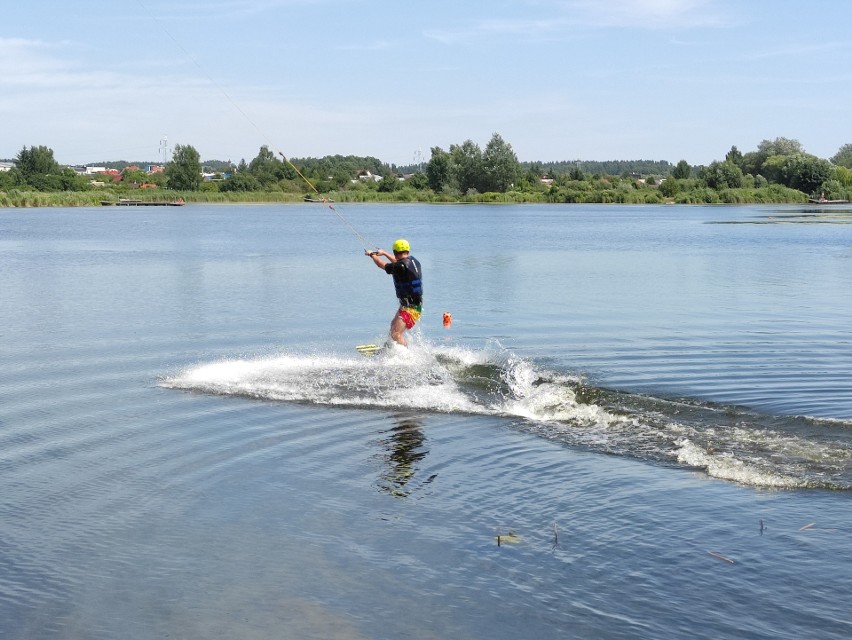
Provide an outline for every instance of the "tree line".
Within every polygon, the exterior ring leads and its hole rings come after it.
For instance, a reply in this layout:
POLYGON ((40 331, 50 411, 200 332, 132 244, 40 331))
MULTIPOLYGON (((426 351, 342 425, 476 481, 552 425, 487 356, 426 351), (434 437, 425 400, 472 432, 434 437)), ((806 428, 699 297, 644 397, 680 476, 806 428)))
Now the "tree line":
MULTIPOLYGON (((815 197, 852 200, 852 144, 844 144, 831 159, 822 159, 806 152, 799 141, 780 137, 762 141, 755 150, 743 153, 733 145, 723 159, 706 166, 691 165, 684 159, 673 165, 666 161, 601 161, 520 162, 511 145, 495 132, 484 148, 469 139, 448 148, 432 147, 430 159, 422 166, 398 167, 369 156, 332 156, 284 160, 263 145, 254 159, 233 164, 229 162, 207 161, 218 169, 213 181, 203 181, 201 156, 192 145, 175 144, 173 157, 159 178, 125 166, 119 180, 101 188, 126 191, 145 182, 183 193, 204 191, 227 194, 269 192, 310 195, 305 178, 322 194, 331 194, 343 200, 385 200, 517 202, 796 202, 815 197)), ((92 190, 91 179, 57 163, 50 148, 45 146, 23 147, 10 171, 0 173, 0 191, 29 190, 44 192, 92 190)))

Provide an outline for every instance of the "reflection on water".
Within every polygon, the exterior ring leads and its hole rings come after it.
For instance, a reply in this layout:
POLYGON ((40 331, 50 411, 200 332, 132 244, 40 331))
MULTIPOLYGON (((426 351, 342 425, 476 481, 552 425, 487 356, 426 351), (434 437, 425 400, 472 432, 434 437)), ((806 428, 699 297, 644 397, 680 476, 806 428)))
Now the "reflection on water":
POLYGON ((848 207, 835 207, 812 206, 807 208, 795 209, 785 209, 774 212, 769 215, 761 215, 748 219, 713 221, 709 224, 804 224, 809 223, 832 224, 852 224, 852 210, 848 207))
MULTIPOLYGON (((418 463, 428 454, 428 450, 425 446, 426 439, 420 418, 413 415, 400 414, 395 416, 396 425, 386 432, 387 436, 380 441, 384 449, 382 456, 385 462, 386 467, 381 474, 378 486, 383 491, 398 497, 408 497, 413 490, 409 485, 418 469, 418 463)), ((422 484, 428 484, 434 479, 435 475, 431 475, 422 484)))

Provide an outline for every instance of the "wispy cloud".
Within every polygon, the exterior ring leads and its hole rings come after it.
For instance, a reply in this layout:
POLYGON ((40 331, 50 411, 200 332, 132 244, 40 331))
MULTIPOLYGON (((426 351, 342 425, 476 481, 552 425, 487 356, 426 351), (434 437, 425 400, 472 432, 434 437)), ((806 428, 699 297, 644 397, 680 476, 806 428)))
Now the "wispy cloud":
POLYGON ((137 0, 140 5, 152 15, 165 20, 170 20, 214 18, 218 20, 250 17, 283 7, 313 5, 327 3, 332 0, 255 0, 249 3, 242 0, 209 0, 205 2, 164 2, 160 0, 137 0))
POLYGON ((600 27, 659 28, 678 28, 717 27, 730 23, 730 18, 724 14, 719 3, 713 0, 608 0, 604 2, 593 0, 563 0, 557 3, 566 14, 570 14, 575 21, 588 25, 600 27))
POLYGON ((469 25, 456 28, 428 29, 424 31, 424 37, 446 44, 456 44, 473 40, 490 39, 505 36, 520 36, 526 38, 538 38, 545 35, 559 32, 565 25, 565 20, 557 18, 537 18, 527 19, 491 18, 470 23, 469 25))
POLYGON ((807 43, 803 44, 791 43, 784 46, 753 52, 750 54, 746 53, 743 59, 752 60, 762 60, 776 58, 792 58, 849 49, 849 44, 846 42, 822 42, 813 44, 807 43))
POLYGON ((66 66, 57 55, 64 45, 48 43, 43 41, 19 38, 0 38, 0 85, 25 80, 39 74, 59 71, 66 66))
POLYGON ((401 45, 399 41, 386 40, 382 39, 369 42, 365 42, 353 44, 337 44, 334 48, 339 51, 360 51, 367 52, 384 51, 399 48, 401 45))
MULTIPOLYGON (((184 78, 179 79, 162 75, 148 78, 141 74, 110 71, 103 65, 94 68, 82 65, 74 54, 80 50, 78 46, 68 42, 48 43, 40 40, 10 39, 0 38, 0 95, 15 89, 38 89, 57 93, 71 90, 75 93, 88 93, 116 88, 133 88, 137 90, 143 87, 150 89, 153 85, 164 86, 172 84, 185 88, 193 83, 184 78)), ((62 106, 61 98, 54 106, 62 106)))
POLYGON ((80 144, 95 144, 109 149, 119 141, 137 147, 140 139, 149 139, 153 148, 163 129, 182 130, 196 129, 200 140, 204 127, 222 128, 214 120, 227 109, 210 85, 190 78, 158 73, 140 74, 137 69, 112 71, 100 66, 91 67, 68 53, 78 48, 68 43, 53 44, 35 40, 17 39, 0 39, 0 118, 6 125, 0 155, 7 155, 23 145, 50 144, 61 154, 63 148, 80 148, 80 144), (209 105, 203 116, 198 116, 198 104, 209 105))
POLYGON ((475 20, 460 27, 425 30, 425 37, 447 44, 454 44, 505 36, 515 36, 533 40, 544 37, 576 35, 576 28, 597 29, 627 28, 636 29, 688 29, 702 27, 719 27, 731 24, 732 18, 724 13, 713 0, 527 0, 525 11, 521 15, 475 20))

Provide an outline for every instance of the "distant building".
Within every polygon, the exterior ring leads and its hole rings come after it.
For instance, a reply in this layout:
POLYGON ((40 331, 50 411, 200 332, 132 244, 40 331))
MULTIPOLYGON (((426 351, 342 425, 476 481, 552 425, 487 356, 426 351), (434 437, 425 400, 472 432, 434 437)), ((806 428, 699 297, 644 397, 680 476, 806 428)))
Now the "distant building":
POLYGON ((8 162, 0 162, 0 172, 7 172, 14 168, 15 164, 16 163, 8 162))
POLYGON ((356 183, 359 181, 369 181, 378 182, 384 179, 379 175, 373 174, 368 170, 362 170, 357 172, 356 179, 351 182, 356 183))

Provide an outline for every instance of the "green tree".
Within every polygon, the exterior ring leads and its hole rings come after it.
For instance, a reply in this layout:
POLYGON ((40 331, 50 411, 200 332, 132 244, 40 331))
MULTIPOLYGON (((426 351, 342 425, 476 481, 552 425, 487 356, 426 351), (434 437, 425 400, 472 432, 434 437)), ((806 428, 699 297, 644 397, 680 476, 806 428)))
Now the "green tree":
POLYGON ((64 167, 55 177, 58 190, 67 191, 85 191, 91 188, 89 180, 86 176, 80 175, 69 167, 64 167))
POLYGON ((764 154, 767 157, 775 155, 788 156, 805 152, 799 140, 789 139, 783 137, 779 137, 771 141, 769 140, 763 140, 758 146, 758 153, 764 154))
POLYGON ((836 154, 830 160, 836 165, 848 168, 852 168, 852 143, 849 143, 842 146, 836 154))
POLYGON ((393 171, 387 170, 383 175, 381 180, 378 184, 377 190, 380 192, 387 193, 397 191, 401 185, 397 175, 393 171))
MULTIPOLYGON (((248 164, 248 172, 256 178, 263 188, 270 188, 277 184, 280 180, 291 179, 297 177, 294 170, 276 157, 274 153, 264 144, 260 149, 258 155, 248 164)), ((316 166, 308 166, 302 168, 306 171, 315 173, 316 166)))
POLYGON ((787 157, 782 155, 774 155, 765 159, 761 165, 760 172, 756 175, 762 175, 767 179, 769 183, 785 184, 784 169, 787 162, 787 157))
POLYGON ((787 186, 809 194, 815 194, 825 182, 831 180, 835 177, 835 170, 830 162, 812 155, 803 153, 798 153, 788 157, 783 169, 784 183, 787 186))
POLYGON ((167 175, 163 172, 155 172, 157 173, 146 174, 146 182, 154 184, 161 188, 165 188, 167 185, 167 175))
POLYGON ((452 160, 450 154, 437 146, 431 148, 431 157, 426 167, 426 175, 429 187, 435 192, 439 193, 450 187, 452 183, 453 174, 452 167, 452 160))
POLYGON ((219 189, 222 192, 238 192, 257 191, 261 190, 261 186, 258 180, 252 175, 247 172, 238 172, 233 175, 221 183, 219 189))
POLYGON ((414 174, 407 180, 407 184, 411 186, 414 190, 425 190, 429 188, 429 184, 425 173, 419 172, 414 174))
MULTIPOLYGON (((785 158, 792 155, 804 152, 801 144, 798 140, 779 137, 772 140, 765 139, 759 144, 756 152, 751 152, 744 155, 739 165, 744 172, 755 176, 764 175, 771 183, 780 181, 772 177, 775 168, 766 169, 764 165, 772 158, 779 156, 785 158)), ((775 161, 776 167, 779 162, 775 161)))
POLYGON ((838 180, 834 179, 825 182, 819 186, 820 195, 830 200, 835 199, 845 199, 846 191, 838 180))
POLYGON ((732 146, 725 158, 727 162, 728 161, 733 162, 736 166, 742 167, 743 155, 737 148, 736 146, 732 146))
POLYGON ((472 191, 482 192, 485 183, 483 165, 483 159, 480 147, 470 139, 459 145, 451 145, 450 152, 455 170, 458 186, 462 193, 468 193, 472 191))
POLYGON ((526 176, 528 180, 536 179, 540 179, 541 177, 549 175, 544 169, 541 162, 530 162, 526 168, 526 176))
POLYGON ((139 185, 140 184, 149 182, 147 173, 139 169, 133 170, 129 170, 125 169, 122 173, 122 177, 121 179, 122 183, 129 185, 135 184, 139 185))
POLYGON ((741 188, 743 181, 743 174, 741 169, 731 161, 727 160, 724 162, 714 162, 704 170, 703 178, 707 186, 717 190, 729 188, 741 188))
POLYGON ((172 161, 168 163, 165 169, 168 188, 173 190, 192 191, 200 190, 201 182, 201 169, 200 156, 197 150, 190 145, 184 145, 176 144, 174 150, 172 161))
POLYGON ((60 169, 59 165, 54 158, 54 154, 53 150, 45 146, 34 146, 29 149, 25 145, 16 157, 16 166, 21 172, 25 179, 37 174, 47 175, 59 173, 60 169))
POLYGON ((498 133, 494 133, 487 145, 482 155, 483 185, 483 190, 488 191, 505 192, 514 185, 521 173, 521 166, 510 144, 504 141, 498 133))
POLYGON ((766 160, 755 151, 751 151, 744 154, 740 164, 741 168, 745 174, 753 175, 756 177, 761 174, 762 168, 762 163, 766 160))
POLYGON ((659 185, 659 193, 665 197, 672 198, 680 191, 680 186, 678 180, 673 177, 668 177, 659 185))
POLYGON ((19 176, 16 172, 10 171, 0 171, 0 192, 2 192, 10 190, 16 186, 16 175, 19 176))
POLYGON ((691 174, 691 167, 687 161, 682 159, 677 164, 672 171, 671 176, 676 179, 688 179, 691 174))
POLYGON ((585 181, 586 177, 579 165, 579 163, 574 163, 568 173, 568 177, 572 180, 577 181, 585 181))
POLYGON ((54 157, 53 150, 45 146, 34 146, 28 149, 25 145, 16 157, 16 165, 13 171, 16 175, 14 177, 15 181, 25 184, 42 191, 61 190, 62 186, 59 177, 61 170, 54 157))

